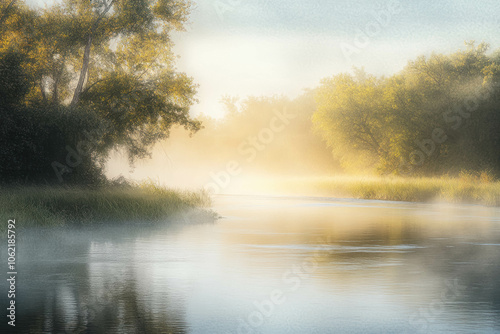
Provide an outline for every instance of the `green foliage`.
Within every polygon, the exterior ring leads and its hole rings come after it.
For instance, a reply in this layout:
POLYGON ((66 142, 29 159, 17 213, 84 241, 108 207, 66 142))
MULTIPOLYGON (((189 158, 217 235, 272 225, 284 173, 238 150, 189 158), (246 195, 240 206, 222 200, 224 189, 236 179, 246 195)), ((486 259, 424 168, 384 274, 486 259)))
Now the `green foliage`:
POLYGON ((469 43, 466 50, 449 55, 434 54, 429 57, 421 57, 409 62, 404 70, 389 78, 376 78, 359 71, 355 75, 341 74, 323 81, 316 94, 318 109, 313 118, 314 126, 346 168, 352 170, 367 170, 366 165, 382 173, 408 174, 457 173, 462 169, 493 169, 500 172, 500 155, 498 149, 500 142, 500 112, 499 108, 500 86, 500 69, 497 56, 487 56, 487 44, 476 45, 469 43))
POLYGON ((100 120, 97 116, 79 109, 70 110, 66 107, 40 107, 13 106, 9 107, 0 107, 0 141, 2 145, 0 152, 0 183, 35 184, 43 184, 60 183, 53 165, 55 161, 67 167, 68 154, 70 154, 70 160, 76 160, 75 168, 71 168, 71 172, 64 175, 64 181, 69 184, 101 185, 104 181, 103 170, 98 149, 100 138, 95 136, 91 138, 85 135, 99 126, 100 120), (78 154, 82 149, 86 149, 84 154, 78 154))
POLYGON ((189 108, 194 103, 196 90, 191 78, 182 73, 176 72, 170 34, 173 29, 182 30, 191 5, 188 1, 152 0, 64 0, 44 9, 30 9, 22 1, 2 2, 0 16, 0 98, 2 118, 2 146, 6 146, 1 155, 2 168, 0 177, 2 182, 52 182, 54 178, 48 176, 52 161, 60 162, 67 169, 71 169, 64 162, 68 146, 74 149, 84 140, 85 134, 91 131, 98 133, 92 141, 92 149, 68 177, 68 182, 99 183, 102 178, 101 168, 110 151, 120 147, 125 148, 131 161, 147 156, 154 143, 168 137, 172 125, 180 125, 192 133, 201 128, 201 123, 189 116, 189 108))
POLYGON ((322 81, 322 86, 317 92, 318 110, 313 117, 313 121, 320 133, 325 134, 324 138, 330 147, 335 147, 334 154, 346 166, 349 160, 355 159, 364 160, 364 163, 370 163, 380 155, 386 154, 387 144, 384 132, 385 125, 384 121, 385 113, 382 97, 384 81, 371 76, 361 75, 359 72, 357 76, 343 74, 322 81))
POLYGON ((25 97, 29 90, 30 86, 30 77, 22 67, 23 59, 23 55, 17 52, 10 51, 0 55, 0 64, 0 105, 3 106, 14 105, 20 102, 25 97))

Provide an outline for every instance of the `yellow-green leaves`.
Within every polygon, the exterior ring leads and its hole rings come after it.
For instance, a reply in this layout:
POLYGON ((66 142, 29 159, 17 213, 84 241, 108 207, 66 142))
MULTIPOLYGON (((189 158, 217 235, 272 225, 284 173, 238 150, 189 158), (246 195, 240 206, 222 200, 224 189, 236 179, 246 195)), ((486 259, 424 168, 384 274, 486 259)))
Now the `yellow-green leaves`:
POLYGON ((194 102, 195 86, 190 78, 182 73, 177 73, 169 34, 172 29, 181 29, 187 18, 190 5, 189 1, 148 0, 62 0, 43 9, 29 10, 21 0, 11 3, 3 0, 0 4, 0 59, 7 53, 16 52, 20 59, 19 68, 29 74, 28 93, 21 94, 24 100, 19 102, 33 106, 70 106, 71 110, 86 110, 100 116, 104 122, 112 123, 113 129, 106 134, 104 151, 118 145, 127 146, 132 157, 143 156, 154 142, 167 136, 172 125, 179 124, 192 131, 197 131, 201 124, 190 117, 189 108, 194 102))
POLYGON ((319 107, 313 117, 314 126, 331 148, 334 154, 350 169, 377 169, 383 172, 424 172, 462 168, 487 168, 500 163, 497 146, 500 139, 500 122, 499 99, 500 71, 499 56, 487 56, 488 46, 484 43, 477 46, 470 42, 465 50, 449 55, 433 54, 429 57, 422 56, 410 62, 404 70, 389 78, 376 78, 359 71, 354 75, 342 74, 324 80, 317 91, 316 98, 319 107))

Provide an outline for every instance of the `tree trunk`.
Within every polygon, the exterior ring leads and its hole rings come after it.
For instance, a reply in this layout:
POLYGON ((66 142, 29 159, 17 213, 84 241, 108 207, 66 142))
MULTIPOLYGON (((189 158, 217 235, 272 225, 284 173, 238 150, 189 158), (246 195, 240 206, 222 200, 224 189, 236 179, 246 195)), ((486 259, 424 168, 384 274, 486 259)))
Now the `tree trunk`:
POLYGON ((65 56, 63 56, 63 60, 59 70, 55 75, 53 89, 52 103, 55 107, 58 104, 59 100, 59 93, 58 89, 59 83, 65 67, 65 56))
POLYGON ((39 86, 41 93, 42 98, 44 105, 47 101, 47 98, 45 92, 43 84, 43 76, 40 80, 39 86))
POLYGON ((73 98, 70 105, 70 108, 74 108, 78 104, 81 94, 83 90, 83 87, 88 70, 90 59, 90 53, 92 42, 92 37, 94 33, 99 25, 101 21, 105 16, 106 14, 111 8, 116 0, 111 0, 104 10, 95 21, 90 30, 87 43, 85 47, 83 61, 79 79, 77 86, 74 92, 73 98))
POLYGON ((72 101, 71 102, 70 107, 73 108, 78 104, 82 90, 83 90, 83 86, 86 76, 88 69, 90 58, 90 53, 92 42, 92 34, 89 34, 89 35, 86 46, 85 47, 83 61, 79 79, 77 86, 75 89, 72 101))

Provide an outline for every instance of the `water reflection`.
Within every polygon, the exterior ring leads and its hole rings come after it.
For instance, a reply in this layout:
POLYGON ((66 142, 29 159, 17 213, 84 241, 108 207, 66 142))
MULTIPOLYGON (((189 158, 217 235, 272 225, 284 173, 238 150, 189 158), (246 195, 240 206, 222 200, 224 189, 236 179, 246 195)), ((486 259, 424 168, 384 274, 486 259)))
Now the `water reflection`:
MULTIPOLYGON (((25 333, 186 333, 182 300, 174 297, 167 285, 163 284, 159 275, 155 275, 155 266, 160 263, 151 262, 146 251, 137 250, 137 239, 150 238, 154 231, 128 227, 124 229, 115 227, 89 230, 77 229, 23 231, 24 235, 19 239, 18 292, 16 302, 19 306, 15 332, 25 333)), ((169 229, 173 233, 177 232, 173 229, 169 229)))
POLYGON ((176 228, 135 226, 80 229, 23 231, 19 245, 18 332, 81 333, 380 333, 392 332, 421 333, 429 332, 486 333, 500 331, 500 265, 500 209, 469 206, 300 198, 280 198, 222 196, 217 199, 217 211, 225 217, 214 225, 196 225, 176 228))

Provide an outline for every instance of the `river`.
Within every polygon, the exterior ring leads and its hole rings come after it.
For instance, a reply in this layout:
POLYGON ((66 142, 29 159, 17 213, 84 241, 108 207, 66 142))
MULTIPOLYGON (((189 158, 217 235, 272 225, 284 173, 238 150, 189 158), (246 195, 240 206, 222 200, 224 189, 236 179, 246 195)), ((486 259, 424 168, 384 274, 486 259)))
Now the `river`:
MULTIPOLYGON (((432 204, 306 197, 216 196, 214 208, 223 218, 214 223, 149 227, 143 224, 109 225, 91 228, 27 229, 19 231, 17 249, 16 332, 49 333, 273 333, 500 333, 500 209, 470 205, 432 204)), ((7 298, 2 296, 3 306, 7 305, 7 298)), ((5 281, 1 291, 8 291, 5 281)), ((6 259, 6 249, 0 254, 6 259)))

